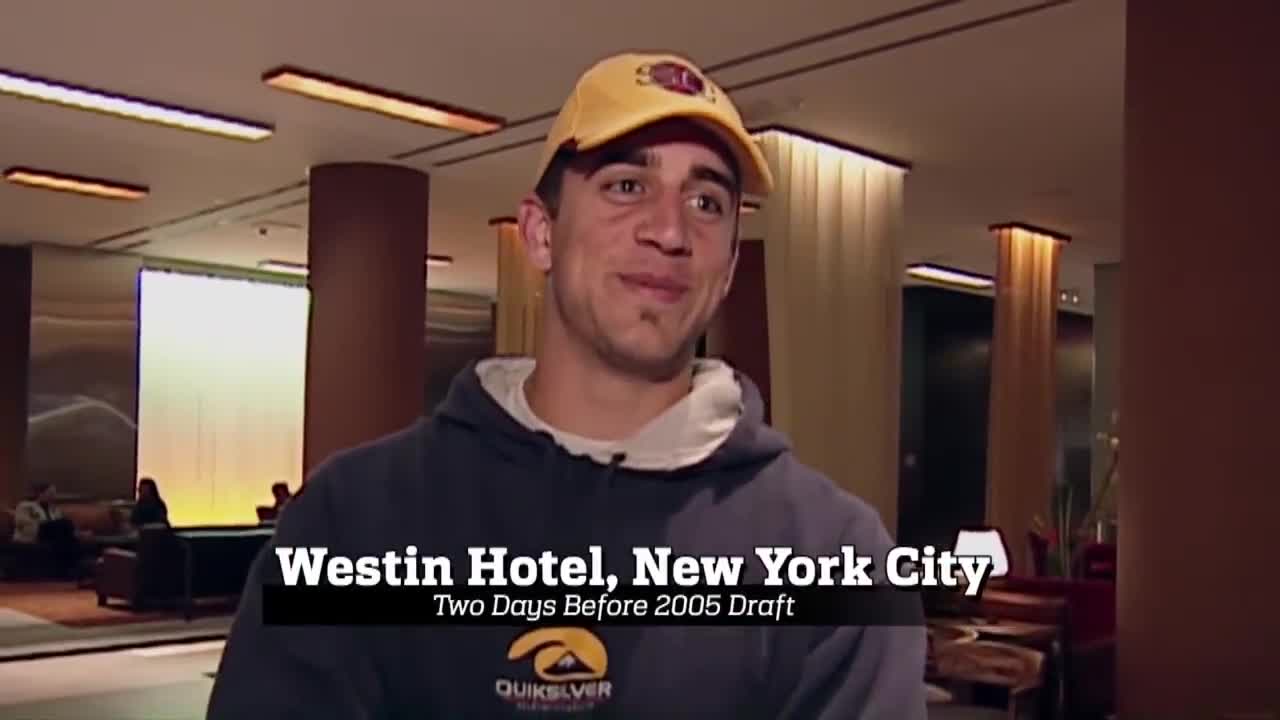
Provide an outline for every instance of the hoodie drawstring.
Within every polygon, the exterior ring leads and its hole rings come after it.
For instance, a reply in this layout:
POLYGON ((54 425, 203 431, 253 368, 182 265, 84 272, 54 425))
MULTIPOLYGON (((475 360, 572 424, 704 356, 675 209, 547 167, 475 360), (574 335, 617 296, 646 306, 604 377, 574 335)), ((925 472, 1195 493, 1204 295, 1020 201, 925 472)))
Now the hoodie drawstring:
POLYGON ((593 520, 590 530, 590 541, 595 544, 600 544, 600 539, 605 535, 601 531, 602 525, 607 532, 614 527, 609 516, 610 499, 609 495, 613 487, 617 470, 626 459, 626 452, 616 452, 612 456, 595 491, 593 501, 591 505, 593 520))

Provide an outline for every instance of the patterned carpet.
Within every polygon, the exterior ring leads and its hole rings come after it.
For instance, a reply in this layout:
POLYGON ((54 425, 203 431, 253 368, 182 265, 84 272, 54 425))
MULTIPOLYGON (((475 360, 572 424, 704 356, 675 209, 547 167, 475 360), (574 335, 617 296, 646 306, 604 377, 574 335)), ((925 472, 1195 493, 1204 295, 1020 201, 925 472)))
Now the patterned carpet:
MULTIPOLYGON (((61 582, 0 582, 0 607, 37 617, 67 627, 89 627, 150 622, 182 618, 180 610, 155 610, 136 612, 116 601, 106 607, 98 606, 95 592, 91 589, 77 587, 75 583, 61 582)), ((232 615, 236 609, 233 599, 199 604, 192 617, 211 617, 232 615)))

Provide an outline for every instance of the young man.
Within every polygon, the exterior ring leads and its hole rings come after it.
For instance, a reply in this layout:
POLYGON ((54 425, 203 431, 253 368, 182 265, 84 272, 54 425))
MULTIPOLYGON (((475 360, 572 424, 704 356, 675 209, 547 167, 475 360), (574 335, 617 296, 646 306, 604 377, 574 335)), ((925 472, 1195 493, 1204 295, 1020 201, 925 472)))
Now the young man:
MULTIPOLYGON (((611 573, 632 577, 632 547, 670 547, 675 554, 746 556, 759 546, 785 546, 802 555, 835 554, 843 543, 883 556, 891 541, 875 512, 796 460, 785 439, 762 423, 762 399, 752 382, 721 362, 695 360, 695 346, 729 289, 736 257, 741 195, 765 196, 772 188, 769 170, 728 97, 682 57, 620 55, 598 63, 582 77, 549 133, 533 192, 519 207, 519 226, 531 260, 549 279, 536 358, 492 358, 462 372, 437 414, 395 435, 340 454, 315 473, 280 524, 272 546, 325 546, 332 555, 381 557, 387 551, 449 557, 458 583, 468 579, 467 546, 506 547, 513 554, 587 555, 588 545, 601 545, 611 573)), ((270 547, 255 568, 224 654, 210 704, 210 717, 480 718, 584 715, 626 718, 924 718, 925 633, 921 627, 577 627, 280 627, 263 625, 261 584, 281 583, 280 563, 270 547)))

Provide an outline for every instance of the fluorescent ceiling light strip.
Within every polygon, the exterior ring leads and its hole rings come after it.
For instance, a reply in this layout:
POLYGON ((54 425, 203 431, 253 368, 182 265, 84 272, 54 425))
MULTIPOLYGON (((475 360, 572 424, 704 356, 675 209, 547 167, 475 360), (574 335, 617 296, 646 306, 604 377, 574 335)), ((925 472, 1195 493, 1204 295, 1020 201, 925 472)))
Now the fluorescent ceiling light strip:
POLYGON ((36 188, 67 192, 112 199, 129 200, 143 199, 148 193, 148 188, 92 178, 85 178, 44 171, 22 168, 10 168, 4 172, 4 178, 10 182, 36 188))
POLYGON ((921 279, 980 289, 990 288, 994 284, 991 279, 978 275, 933 265, 923 264, 910 266, 907 270, 908 275, 921 279))
POLYGON ((238 139, 256 141, 269 137, 273 132, 270 127, 123 96, 16 74, 0 70, 0 93, 86 110, 193 131, 238 139))
POLYGON ((362 86, 352 82, 340 80, 293 68, 282 68, 265 73, 262 80, 269 86, 317 99, 351 107, 380 113, 392 117, 417 123, 475 134, 484 134, 501 128, 505 123, 502 119, 433 102, 406 97, 388 91, 362 86))

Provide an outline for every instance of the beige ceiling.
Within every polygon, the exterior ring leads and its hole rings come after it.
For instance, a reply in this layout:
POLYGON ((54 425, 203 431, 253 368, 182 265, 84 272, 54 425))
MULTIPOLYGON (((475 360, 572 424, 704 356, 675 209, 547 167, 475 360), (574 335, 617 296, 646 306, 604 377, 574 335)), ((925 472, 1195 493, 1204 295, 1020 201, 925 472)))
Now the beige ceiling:
POLYGON ((455 256, 454 266, 429 272, 432 287, 491 294, 495 280, 495 247, 486 219, 514 212, 550 118, 536 119, 482 138, 471 138, 304 99, 267 88, 258 80, 264 71, 286 63, 522 121, 555 112, 579 71, 599 57, 624 49, 668 48, 690 55, 731 91, 751 124, 784 123, 912 163, 907 190, 906 260, 930 260, 990 273, 995 256, 986 225, 1013 220, 1051 227, 1075 237, 1064 256, 1063 286, 1080 288, 1088 306, 1093 263, 1116 261, 1120 254, 1124 0, 1079 0, 1063 3, 1022 0, 823 0, 786 4, 771 0, 621 3, 580 0, 355 3, 330 0, 84 3, 77 0, 47 0, 10 7, 0 25, 0 68, 273 124, 277 134, 261 144, 230 141, 0 96, 0 166, 25 165, 149 185, 153 194, 142 203, 124 204, 0 185, 0 242, 36 242, 118 249, 141 243, 138 253, 251 267, 266 258, 306 261, 307 168, 324 162, 360 160, 403 163, 432 173, 430 251, 455 256))

